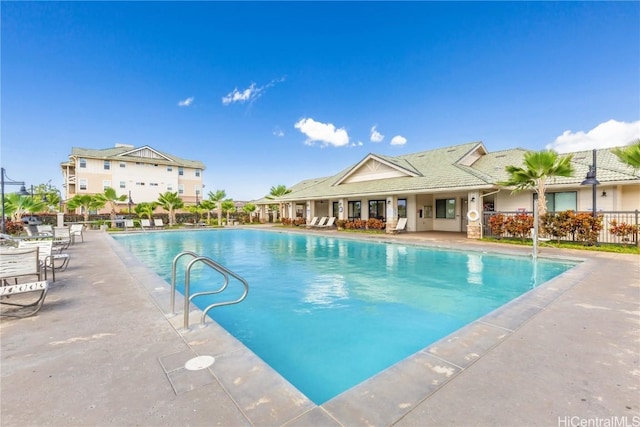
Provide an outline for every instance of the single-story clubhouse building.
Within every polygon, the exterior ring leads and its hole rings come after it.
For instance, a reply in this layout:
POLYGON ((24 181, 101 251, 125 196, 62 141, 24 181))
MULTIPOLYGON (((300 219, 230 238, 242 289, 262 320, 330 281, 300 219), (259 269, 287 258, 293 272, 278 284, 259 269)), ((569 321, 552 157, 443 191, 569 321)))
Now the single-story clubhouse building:
MULTIPOLYGON (((332 176, 305 180, 292 186, 289 193, 276 199, 263 198, 255 202, 259 209, 261 220, 267 220, 270 205, 283 204, 283 218, 304 217, 308 223, 313 217, 334 217, 345 220, 377 218, 384 220, 388 231, 394 228, 399 218, 407 218, 407 232, 436 231, 466 232, 469 237, 480 238, 481 213, 489 211, 533 211, 534 190, 515 193, 497 184, 508 179, 505 166, 522 166, 526 150, 517 148, 489 153, 482 142, 470 143, 392 157, 378 154, 369 154, 361 160, 332 176)), ((610 149, 595 150, 597 162, 597 211, 634 211, 640 208, 640 174, 631 167, 619 161, 610 149)), ((592 211, 593 185, 581 186, 593 161, 593 151, 571 152, 574 177, 558 177, 549 179, 547 193, 548 211, 592 211)))

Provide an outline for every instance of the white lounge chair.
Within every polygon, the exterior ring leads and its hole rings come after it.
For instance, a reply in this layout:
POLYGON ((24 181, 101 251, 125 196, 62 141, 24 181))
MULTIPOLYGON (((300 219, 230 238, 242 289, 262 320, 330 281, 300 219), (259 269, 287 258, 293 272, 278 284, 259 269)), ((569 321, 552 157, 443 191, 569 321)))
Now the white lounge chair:
POLYGON ((127 230, 130 228, 135 228, 135 225, 133 220, 131 219, 125 219, 124 222, 125 226, 125 230, 127 230))
POLYGON ((307 228, 312 227, 316 225, 318 221, 318 217, 313 217, 311 221, 307 224, 306 225, 307 228))
POLYGON ((43 236, 53 236, 53 229, 51 225, 38 225, 36 226, 38 234, 38 235, 43 236))
POLYGON ((54 249, 58 252, 68 249, 71 243, 72 239, 70 227, 53 227, 53 235, 54 239, 53 241, 54 245, 54 249))
POLYGON ((40 261, 41 269, 44 273, 44 278, 47 279, 47 269, 51 270, 52 279, 55 283, 55 269, 65 269, 69 261, 69 254, 53 254, 53 239, 39 240, 21 240, 18 245, 18 249, 32 249, 37 246, 38 250, 38 254, 40 261), (56 260, 62 263, 57 267, 54 265, 56 260))
POLYGON ((158 218, 154 219, 154 227, 157 228, 164 228, 164 224, 162 219, 161 218, 158 218))
POLYGON ((336 219, 336 217, 330 217, 327 222, 323 224, 320 224, 316 227, 323 228, 333 227, 336 219))
POLYGON ((35 248, 25 249, 0 248, 0 283, 8 285, 0 286, 0 304, 8 305, 19 308, 32 308, 26 313, 19 310, 15 310, 10 312, 1 312, 0 315, 4 316, 19 317, 25 317, 37 313, 42 306, 48 290, 48 282, 41 280, 41 274, 39 256, 39 250, 36 246, 35 248), (8 297, 20 294, 30 293, 35 292, 40 294, 36 301, 28 303, 16 302, 21 298, 15 298, 10 301, 6 301, 8 297), (18 280, 29 276, 36 276, 37 280, 24 283, 18 283, 18 280), (7 284, 10 279, 15 280, 15 284, 11 285, 7 284))
POLYGON ((328 217, 322 217, 317 224, 312 227, 322 227, 327 223, 328 219, 328 217))
POLYGON ((72 245, 76 240, 76 236, 80 236, 83 243, 84 241, 83 232, 84 228, 84 224, 71 224, 70 228, 70 232, 72 240, 72 245))
POLYGON ((406 231, 407 219, 408 218, 399 218, 399 219, 396 226, 392 231, 396 233, 402 232, 406 231))
POLYGON ((152 228, 152 227, 151 223, 149 219, 141 219, 140 222, 141 227, 143 230, 147 228, 152 228))

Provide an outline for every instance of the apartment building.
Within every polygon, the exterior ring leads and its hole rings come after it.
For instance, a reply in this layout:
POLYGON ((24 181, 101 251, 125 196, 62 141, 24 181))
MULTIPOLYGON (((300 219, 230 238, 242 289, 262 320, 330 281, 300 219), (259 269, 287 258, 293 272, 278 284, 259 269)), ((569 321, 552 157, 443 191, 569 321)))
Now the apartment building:
POLYGON ((124 144, 116 144, 114 148, 96 149, 73 147, 68 161, 61 163, 61 167, 64 181, 64 200, 68 200, 78 194, 94 194, 103 193, 105 188, 110 187, 115 189, 118 195, 127 195, 127 201, 123 202, 123 209, 132 202, 131 207, 138 203, 157 201, 159 195, 168 191, 176 192, 187 205, 202 199, 204 164, 199 161, 183 159, 148 146, 136 147, 124 144))

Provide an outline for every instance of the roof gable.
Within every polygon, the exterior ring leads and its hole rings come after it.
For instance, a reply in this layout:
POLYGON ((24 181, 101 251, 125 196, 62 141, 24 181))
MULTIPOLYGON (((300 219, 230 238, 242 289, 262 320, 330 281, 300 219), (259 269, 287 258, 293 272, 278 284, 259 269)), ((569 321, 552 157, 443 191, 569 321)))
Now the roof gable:
POLYGON ((404 166, 395 159, 388 158, 373 154, 368 154, 365 158, 355 165, 333 185, 337 185, 360 182, 402 177, 415 177, 421 175, 413 168, 404 166))
POLYGON ((148 146, 144 146, 139 148, 134 149, 118 154, 119 157, 125 156, 128 157, 137 157, 147 159, 160 159, 171 162, 175 161, 171 158, 148 146))

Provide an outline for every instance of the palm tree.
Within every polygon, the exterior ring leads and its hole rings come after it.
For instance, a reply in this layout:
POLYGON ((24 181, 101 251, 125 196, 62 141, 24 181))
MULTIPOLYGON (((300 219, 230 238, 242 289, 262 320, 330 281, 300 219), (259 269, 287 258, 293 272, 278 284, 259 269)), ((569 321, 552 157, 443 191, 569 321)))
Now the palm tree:
POLYGON ((201 202, 200 203, 200 207, 206 211, 207 215, 207 224, 210 224, 210 217, 211 211, 215 209, 217 204, 213 201, 208 199, 206 199, 201 202))
MULTIPOLYGON (((266 196, 266 198, 272 200, 276 200, 285 195, 291 193, 292 190, 288 188, 284 185, 271 186, 269 195, 266 196)), ((278 214, 281 218, 282 214, 282 207, 283 203, 279 201, 278 210, 278 214)))
POLYGON ((249 222, 251 223, 252 221, 253 211, 254 213, 257 208, 256 205, 252 203, 248 203, 243 206, 243 211, 248 214, 249 218, 249 222))
POLYGON ((14 220, 19 221, 25 213, 36 213, 46 209, 46 203, 30 196, 24 196, 14 193, 10 193, 5 196, 5 213, 9 216, 13 216, 14 220))
POLYGON ((619 159, 620 161, 629 165, 635 170, 633 171, 640 169, 640 139, 637 139, 628 146, 614 149, 612 151, 619 159))
POLYGON ((117 196, 116 190, 110 187, 104 189, 104 193, 95 195, 96 200, 100 201, 104 203, 104 205, 109 205, 110 209, 111 228, 116 228, 116 222, 115 224, 117 214, 116 210, 116 206, 117 202, 123 202, 127 200, 127 195, 117 196))
POLYGON ((210 191, 208 194, 209 200, 216 203, 218 222, 218 226, 222 225, 221 224, 222 214, 222 207, 221 205, 222 201, 226 196, 226 192, 223 190, 218 189, 215 193, 210 191))
POLYGON ((173 226, 175 222, 175 210, 183 208, 184 203, 180 197, 179 197, 177 192, 170 192, 168 191, 163 194, 159 194, 158 203, 165 211, 166 209, 169 213, 169 226, 173 226))
POLYGON ((236 209, 234 201, 231 199, 227 199, 222 202, 221 206, 222 212, 223 210, 226 214, 227 220, 227 226, 229 223, 230 218, 230 213, 234 211, 236 209))
POLYGON ((538 194, 538 214, 540 219, 546 214, 547 210, 546 196, 545 196, 547 179, 555 176, 569 177, 573 175, 574 171, 571 163, 572 155, 560 156, 555 151, 549 150, 544 150, 537 152, 528 152, 524 154, 524 167, 512 166, 508 166, 504 169, 509 173, 509 179, 505 182, 498 183, 500 185, 514 188, 511 193, 532 189, 538 194))
POLYGON ((89 211, 98 209, 102 208, 106 204, 102 200, 98 199, 93 195, 87 194, 79 195, 81 194, 76 194, 73 198, 68 201, 67 205, 69 209, 74 210, 81 207, 84 214, 84 218, 85 224, 89 219, 89 211))
POLYGON ((135 212, 140 218, 144 218, 146 216, 150 220, 152 216, 154 211, 157 206, 157 203, 153 202, 143 202, 138 204, 135 208, 135 212))

